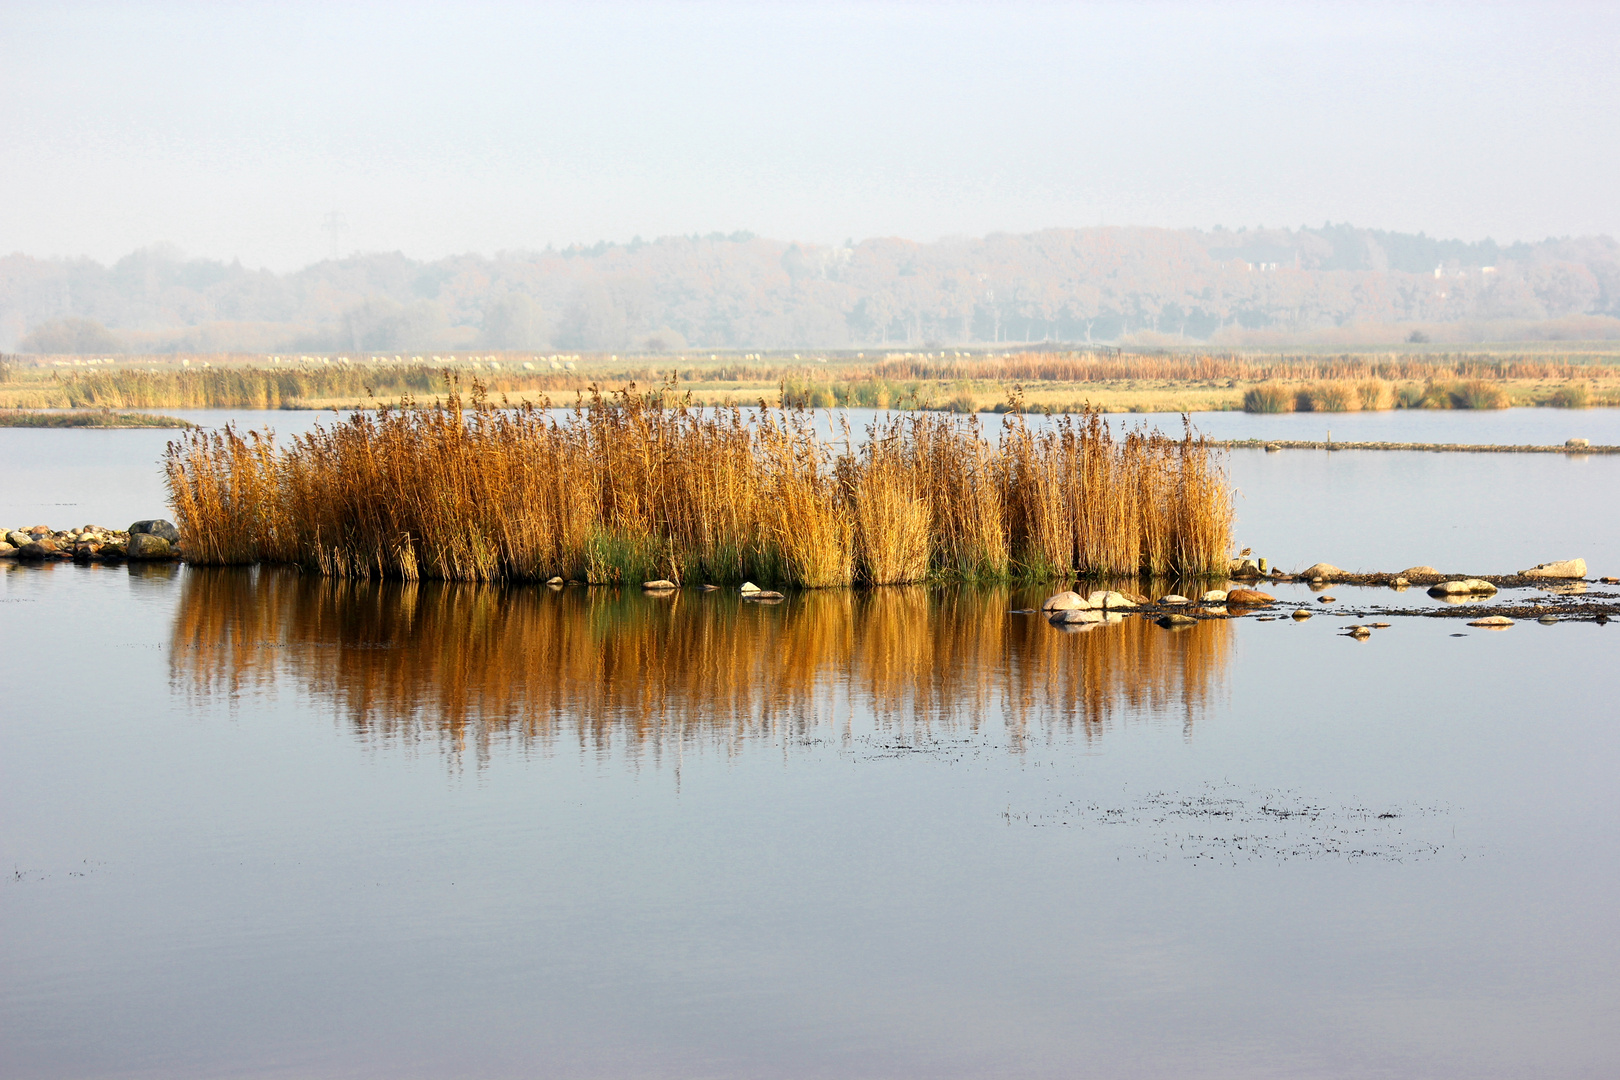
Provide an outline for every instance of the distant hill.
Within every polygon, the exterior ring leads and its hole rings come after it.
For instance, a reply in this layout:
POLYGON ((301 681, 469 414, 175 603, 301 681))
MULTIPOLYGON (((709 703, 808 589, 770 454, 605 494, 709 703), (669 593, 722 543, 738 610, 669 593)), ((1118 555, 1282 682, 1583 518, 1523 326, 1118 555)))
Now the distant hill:
POLYGON ((0 259, 0 350, 51 353, 286 351, 388 352, 465 348, 667 352, 691 348, 822 348, 1037 341, 1252 344, 1291 341, 1398 341, 1414 331, 1442 340, 1620 337, 1620 244, 1608 237, 1563 238, 1504 246, 1330 225, 1317 229, 1171 230, 1147 228, 1060 229, 923 243, 881 237, 842 247, 803 245, 740 234, 681 237, 545 251, 454 256, 423 263, 398 253, 354 255, 283 275, 210 260, 186 259, 163 247, 140 250, 112 264, 11 255, 0 259))

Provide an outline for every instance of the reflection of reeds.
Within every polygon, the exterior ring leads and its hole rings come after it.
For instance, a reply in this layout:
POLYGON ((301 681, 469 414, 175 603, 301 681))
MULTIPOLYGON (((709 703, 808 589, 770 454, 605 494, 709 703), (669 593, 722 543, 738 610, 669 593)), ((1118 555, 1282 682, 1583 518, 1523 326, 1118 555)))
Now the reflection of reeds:
POLYGON ((1121 713, 1170 714, 1189 725, 1223 683, 1231 642, 1231 624, 1212 620, 1173 634, 1137 618, 1075 634, 1055 630, 1037 616, 1009 614, 1010 606, 1035 599, 1000 587, 808 592, 777 608, 751 605, 730 595, 682 593, 662 600, 615 589, 546 589, 479 584, 334 580, 263 568, 188 571, 170 641, 175 684, 201 701, 293 687, 333 707, 359 734, 382 739, 439 738, 481 754, 500 739, 652 754, 694 738, 726 745, 755 735, 841 735, 853 712, 865 712, 886 730, 960 730, 1002 717, 1016 741, 1071 731, 1094 734, 1121 713))
POLYGON ((687 583, 762 580, 809 587, 914 582, 930 575, 969 578, 1027 575, 1171 573, 1194 576, 1224 573, 1231 521, 1230 493, 1209 447, 1189 430, 1181 441, 1140 431, 1117 440, 1098 413, 1070 418, 1037 435, 1016 419, 1006 439, 992 445, 974 419, 895 415, 876 422, 861 445, 836 458, 805 412, 763 409, 750 417, 733 408, 704 413, 654 394, 594 395, 564 419, 534 406, 497 410, 476 389, 470 410, 456 394, 428 408, 381 408, 299 438, 282 452, 256 436, 199 432, 170 446, 166 473, 188 560, 196 564, 297 563, 333 576, 488 581, 562 577, 606 584, 665 578, 687 583))

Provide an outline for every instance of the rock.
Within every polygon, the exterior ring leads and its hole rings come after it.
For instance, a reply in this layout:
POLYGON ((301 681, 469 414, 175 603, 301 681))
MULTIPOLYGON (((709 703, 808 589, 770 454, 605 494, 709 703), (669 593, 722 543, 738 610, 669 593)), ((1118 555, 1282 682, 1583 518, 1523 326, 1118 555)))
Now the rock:
POLYGON ((1275 598, 1266 593, 1250 589, 1237 589, 1228 591, 1227 598, 1227 607, 1259 607, 1268 606, 1275 602, 1275 598))
POLYGON ((1146 603, 1146 598, 1138 595, 1119 591, 1111 590, 1105 594, 1103 605, 1105 609, 1113 610, 1130 609, 1139 607, 1146 603))
POLYGON ((1297 621, 1304 621, 1310 619, 1314 613, 1307 609, 1301 608, 1295 610, 1292 614, 1292 618, 1297 621))
POLYGON ((746 595, 756 593, 760 591, 759 587, 751 582, 746 582, 740 587, 739 592, 746 595))
POLYGON ((42 525, 36 525, 25 531, 30 534, 32 538, 36 539, 53 535, 53 531, 50 527, 42 525))
POLYGON ((1578 579, 1586 576, 1587 568, 1584 558, 1573 559, 1540 564, 1532 568, 1520 572, 1520 576, 1534 578, 1578 579))
POLYGON ((716 585, 707 583, 699 586, 699 591, 704 592, 710 592, 719 591, 720 587, 716 585))
POLYGON ((1470 621, 1468 625, 1476 627, 1495 629, 1504 629, 1514 625, 1514 620, 1505 616, 1497 615, 1470 621))
POLYGON ((1555 615, 1549 614, 1544 614, 1537 620, 1539 624, 1548 625, 1552 625, 1559 621, 1555 615))
POLYGON ((1402 590, 1410 586, 1410 582, 1405 576, 1397 576, 1390 584, 1393 589, 1402 590))
MULTIPOLYGON (((1146 606, 1152 601, 1145 595, 1127 590, 1122 590, 1117 594, 1122 596, 1129 602, 1129 606, 1146 606)), ((1110 595, 1116 595, 1111 592, 1110 595)), ((1123 604, 1120 606, 1128 606, 1123 604)))
POLYGON ((80 542, 73 547, 72 554, 75 561, 89 561, 99 555, 101 545, 91 542, 80 542))
POLYGON ((1161 605, 1184 605, 1190 603, 1187 597, 1177 594, 1168 594, 1161 597, 1158 602, 1161 605))
POLYGON ((15 546, 5 541, 0 541, 0 558, 14 556, 17 550, 15 546))
POLYGON ((564 579, 559 576, 552 576, 546 583, 547 585, 554 586, 562 586, 564 583, 564 579))
POLYGON ((1064 624, 1097 623, 1103 622, 1105 617, 1101 611, 1086 609, 1063 609, 1053 613, 1049 620, 1054 625, 1064 624))
POLYGON ((641 584, 644 591, 674 591, 677 587, 675 583, 666 579, 654 579, 656 580, 646 581, 641 584))
POLYGON ((1280 453, 1281 447, 1276 444, 1271 444, 1269 443, 1265 445, 1264 450, 1267 453, 1280 453))
POLYGON ((166 559, 173 557, 174 552, 169 541, 157 535, 148 533, 133 533, 130 538, 126 551, 127 558, 134 560, 143 560, 166 559))
POLYGON ((42 560, 55 554, 58 549, 54 542, 47 540, 35 540, 27 543, 18 548, 18 557, 27 560, 42 560))
POLYGON ((784 594, 774 591, 756 589, 754 591, 744 594, 742 598, 753 601, 765 601, 774 600, 778 601, 784 599, 784 594))
POLYGON ((1599 579, 1602 584, 1615 584, 1620 583, 1620 578, 1610 576, 1606 576, 1599 579))
POLYGON ((1181 613, 1167 613, 1155 620, 1157 625, 1167 628, 1174 628, 1194 625, 1199 621, 1195 618, 1181 613))
POLYGON ((1369 625, 1374 629, 1381 629, 1388 628, 1392 625, 1387 622, 1375 622, 1370 624, 1369 625))
POLYGON ((1209 590, 1201 594, 1200 599, 1200 603, 1209 604, 1224 604, 1227 599, 1227 591, 1223 590, 1209 590))
POLYGON ((1427 590, 1430 595, 1438 597, 1494 593, 1498 591, 1495 585, 1481 579, 1460 579, 1437 583, 1427 590))
POLYGON ((128 532, 132 538, 136 535, 151 535, 159 538, 172 545, 178 543, 180 539, 180 532, 170 521, 158 519, 151 519, 135 522, 130 526, 128 532))
POLYGON ((1299 573, 1298 577, 1308 580, 1321 580, 1330 581, 1342 576, 1346 573, 1340 568, 1331 564, 1319 562, 1299 573))
POLYGON ((1229 561, 1228 575, 1233 578, 1254 578, 1260 576, 1260 568, 1254 560, 1247 558, 1234 558, 1229 561))
POLYGON ((1059 611, 1084 609, 1090 606, 1087 600, 1074 591, 1063 591, 1048 597, 1041 605, 1041 611, 1059 611))
POLYGON ((1407 568, 1398 574, 1398 578, 1406 578, 1409 582, 1416 581, 1426 581, 1440 578, 1442 574, 1433 567, 1425 565, 1420 565, 1407 568))
POLYGON ((1360 640, 1364 640, 1371 637, 1371 631, 1367 626, 1353 626, 1348 629, 1348 636, 1360 640))
POLYGON ((124 558, 126 554, 126 544, 117 542, 110 542, 102 545, 99 555, 103 560, 124 558))
POLYGON ((14 547, 19 548, 25 544, 30 542, 34 539, 31 534, 18 530, 13 530, 6 533, 4 538, 7 543, 14 547))
POLYGON ((1574 449, 1581 449, 1590 447, 1590 441, 1586 438, 1571 438, 1566 441, 1565 446, 1574 449))
POLYGON ((1329 603, 1336 602, 1336 597, 1329 595, 1324 595, 1317 597, 1317 602, 1322 603, 1329 603))

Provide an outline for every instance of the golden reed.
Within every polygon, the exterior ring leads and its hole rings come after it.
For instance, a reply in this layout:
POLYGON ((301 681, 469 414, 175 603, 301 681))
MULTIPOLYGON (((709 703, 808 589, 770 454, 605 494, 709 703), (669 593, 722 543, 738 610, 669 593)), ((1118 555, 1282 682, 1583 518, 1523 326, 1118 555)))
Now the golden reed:
POLYGON ((998 441, 986 437, 977 420, 911 413, 878 419, 861 442, 821 438, 811 412, 767 408, 699 410, 660 391, 594 393, 565 413, 540 407, 496 408, 476 385, 469 405, 455 392, 429 406, 379 407, 276 447, 268 435, 197 431, 169 445, 166 478, 189 563, 206 565, 289 563, 339 577, 490 581, 566 579, 606 584, 665 578, 685 584, 755 581, 807 587, 908 583, 930 578, 980 579, 1148 574, 1199 577, 1225 574, 1232 518, 1230 489, 1211 449, 1188 428, 1182 440, 1136 430, 1117 440, 1100 414, 1065 417, 1037 432, 1015 416, 998 441))
POLYGON ((848 738, 861 716, 885 733, 925 737, 1004 724, 1013 744, 1072 735, 1097 737, 1111 724, 1148 716, 1177 718, 1186 731, 1224 689, 1234 633, 1230 621, 1210 620, 1170 633, 1140 618, 1070 634, 1008 609, 1033 605, 1045 589, 1000 586, 817 591, 768 608, 722 593, 683 592, 656 599, 631 590, 515 588, 497 584, 340 580, 266 567, 191 570, 185 574, 170 643, 173 682, 201 703, 295 690, 330 706, 362 738, 410 743, 431 739, 480 758, 501 742, 655 755, 695 740, 733 750, 748 739, 848 738))

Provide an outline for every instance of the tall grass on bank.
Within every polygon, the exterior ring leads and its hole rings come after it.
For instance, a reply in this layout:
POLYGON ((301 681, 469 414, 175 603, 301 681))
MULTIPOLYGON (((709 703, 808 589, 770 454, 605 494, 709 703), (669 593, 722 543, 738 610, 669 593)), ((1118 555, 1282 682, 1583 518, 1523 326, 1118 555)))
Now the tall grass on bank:
MULTIPOLYGON (((1319 382, 1292 388, 1274 382, 1249 389, 1243 399, 1244 411, 1251 413, 1316 412, 1342 412, 1396 408, 1415 409, 1502 409, 1509 405, 1507 393, 1499 386, 1484 380, 1454 382, 1430 381, 1422 385, 1408 384, 1397 387, 1381 380, 1369 380, 1356 384, 1345 382, 1319 382)), ((1560 395, 1554 394, 1552 403, 1557 404, 1560 395)))
POLYGON ((495 408, 476 385, 470 405, 455 391, 431 406, 379 407, 297 438, 284 450, 257 433, 198 431, 168 447, 166 477, 189 560, 201 564, 293 563, 333 576, 482 581, 562 578, 607 583, 666 578, 685 583, 759 581, 807 587, 908 582, 931 576, 984 577, 1151 573, 1201 577, 1225 573, 1232 515, 1230 490, 1210 448, 1189 429, 1182 440, 1136 430, 1117 440, 1096 412, 1034 432, 1017 417, 998 443, 986 438, 975 419, 909 413, 875 421, 858 447, 846 434, 841 455, 815 431, 813 414, 800 410, 696 410, 659 392, 593 393, 563 417, 540 406, 495 408))
POLYGON ((1243 400, 1243 408, 1245 412, 1260 414, 1276 414, 1294 411, 1295 393, 1275 383, 1266 383, 1252 388, 1245 392, 1243 400))
MULTIPOLYGON (((347 400, 358 403, 376 396, 393 397, 428 395, 443 385, 444 371, 435 366, 416 364, 358 365, 341 364, 280 369, 246 366, 155 372, 116 370, 66 376, 60 382, 72 408, 218 408, 275 409, 314 400, 347 400)), ((572 374, 509 374, 495 379, 501 392, 544 391, 584 387, 585 381, 572 374)))
POLYGON ((1594 372, 1614 373, 1615 367, 1521 355, 1433 353, 1420 356, 1334 355, 1279 356, 1228 354, 1151 355, 1070 353, 1022 353, 1007 357, 963 359, 890 358, 874 364, 871 374, 878 379, 995 380, 1030 382, 1089 382, 1143 380, 1180 381, 1328 381, 1462 379, 1575 379, 1591 377, 1594 372))
POLYGON ((1585 409, 1592 403, 1589 388, 1585 383, 1574 383, 1557 389, 1549 398, 1549 406, 1560 408, 1585 409))

